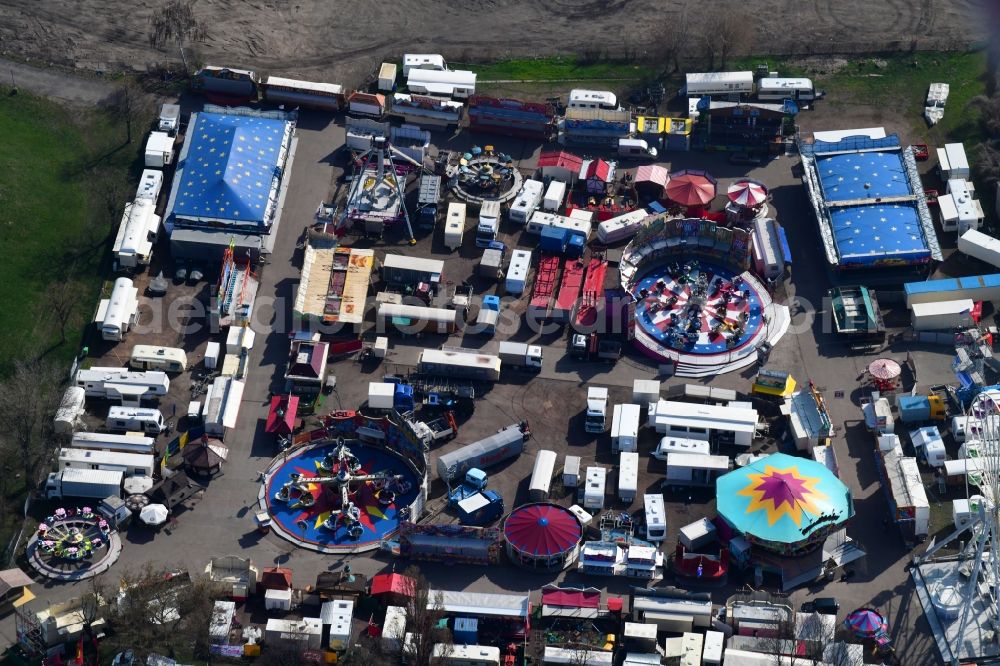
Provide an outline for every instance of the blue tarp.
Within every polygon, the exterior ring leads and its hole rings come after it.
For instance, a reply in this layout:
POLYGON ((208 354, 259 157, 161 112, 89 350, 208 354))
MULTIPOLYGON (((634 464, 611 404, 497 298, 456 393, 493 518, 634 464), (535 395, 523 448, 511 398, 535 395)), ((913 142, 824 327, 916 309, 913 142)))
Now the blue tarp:
POLYGON ((908 295, 949 291, 958 291, 966 289, 975 289, 1000 286, 1000 273, 980 276, 968 276, 960 278, 945 278, 904 284, 904 292, 908 295))
POLYGON ((846 264, 871 263, 889 260, 912 261, 929 258, 930 251, 924 238, 916 207, 912 204, 887 204, 858 206, 832 209, 830 213, 836 245, 842 262, 846 264))
POLYGON ((841 154, 826 156, 817 156, 817 169, 820 177, 825 198, 832 202, 856 199, 871 199, 894 196, 904 196, 912 193, 900 152, 894 150, 886 152, 873 152, 841 154))
POLYGON ((789 265, 792 264, 792 257, 786 233, 783 227, 778 226, 779 238, 784 262, 789 265))
POLYGON ((268 201, 275 179, 280 177, 280 157, 287 121, 274 119, 203 112, 197 115, 194 125, 189 131, 191 138, 186 157, 178 167, 181 180, 173 208, 174 216, 200 219, 233 221, 243 224, 264 224, 268 201))
POLYGON ((656 201, 648 203, 647 208, 654 214, 662 214, 668 211, 667 209, 656 201))

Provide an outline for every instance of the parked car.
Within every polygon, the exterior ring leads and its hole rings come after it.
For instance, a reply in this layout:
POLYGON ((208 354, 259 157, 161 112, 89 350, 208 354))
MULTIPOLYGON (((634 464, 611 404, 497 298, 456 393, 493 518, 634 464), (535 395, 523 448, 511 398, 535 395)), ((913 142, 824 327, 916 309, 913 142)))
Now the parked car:
POLYGON ((744 165, 759 166, 763 165, 765 161, 763 157, 754 153, 748 152, 736 152, 729 155, 729 163, 736 165, 744 165))
POLYGON ((920 161, 925 161, 929 159, 929 149, 927 144, 918 143, 912 145, 915 160, 920 161))
POLYGON ((835 615, 839 614, 839 603, 835 597, 819 597, 802 604, 801 609, 803 613, 810 613, 814 612, 822 614, 835 615))

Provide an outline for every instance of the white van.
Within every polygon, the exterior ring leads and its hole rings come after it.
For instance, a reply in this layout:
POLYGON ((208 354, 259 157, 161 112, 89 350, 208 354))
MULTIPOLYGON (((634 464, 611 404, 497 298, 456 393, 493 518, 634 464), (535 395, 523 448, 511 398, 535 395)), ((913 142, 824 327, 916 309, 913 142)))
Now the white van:
POLYGON ((184 372, 187 368, 187 357, 185 351, 179 348, 154 346, 150 345, 136 345, 131 353, 130 364, 131 369, 143 371, 152 370, 174 373, 184 372))
POLYGON ((163 416, 159 409, 135 407, 111 406, 106 421, 106 428, 113 431, 128 432, 141 431, 150 435, 156 435, 163 432, 166 428, 163 416))
POLYGON ((649 145, 647 141, 643 139, 631 139, 623 138, 618 140, 618 155, 621 157, 627 157, 641 159, 656 159, 658 155, 657 148, 649 145))

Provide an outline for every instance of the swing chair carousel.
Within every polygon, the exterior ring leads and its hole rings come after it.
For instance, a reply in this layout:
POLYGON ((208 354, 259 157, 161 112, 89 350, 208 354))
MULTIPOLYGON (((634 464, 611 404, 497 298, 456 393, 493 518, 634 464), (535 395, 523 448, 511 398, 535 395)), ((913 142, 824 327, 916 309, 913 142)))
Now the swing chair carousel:
POLYGON ((457 197, 468 203, 478 205, 485 201, 497 201, 505 203, 513 199, 521 189, 523 180, 511 156, 497 151, 488 145, 483 148, 474 145, 469 152, 461 154, 458 160, 449 164, 446 172, 449 179, 449 185, 457 197))
POLYGON ((360 550, 377 547, 379 542, 398 527, 398 521, 406 518, 419 490, 419 481, 410 468, 385 453, 353 441, 354 450, 341 438, 334 443, 306 449, 298 452, 275 470, 268 480, 264 497, 276 531, 287 539, 307 548, 324 552, 336 552, 343 549, 360 550))

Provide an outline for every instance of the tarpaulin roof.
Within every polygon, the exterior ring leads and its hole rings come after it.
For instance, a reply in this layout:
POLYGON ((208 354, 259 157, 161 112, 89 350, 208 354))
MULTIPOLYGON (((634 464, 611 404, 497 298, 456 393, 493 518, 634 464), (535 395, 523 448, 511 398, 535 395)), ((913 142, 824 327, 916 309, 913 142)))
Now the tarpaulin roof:
POLYGON ((504 524, 504 537, 513 548, 524 554, 536 556, 547 557, 567 552, 579 544, 582 534, 582 528, 579 521, 571 511, 561 506, 545 503, 537 503, 521 507, 512 512, 504 524))
POLYGON ((395 574, 381 574, 377 575, 372 579, 370 595, 376 595, 389 593, 412 597, 415 590, 415 581, 406 575, 395 574))
POLYGON ((265 432, 270 433, 289 434, 293 431, 299 402, 299 397, 295 395, 284 396, 280 395, 272 396, 265 426, 265 432))
POLYGON ((278 567, 267 567, 262 570, 260 585, 265 589, 272 590, 289 590, 292 586, 292 570, 288 568, 278 567))
POLYGON ((761 540, 777 543, 795 543, 807 540, 814 529, 844 523, 853 513, 850 491, 824 464, 810 460, 776 452, 719 478, 716 484, 718 513, 738 531, 761 540))
POLYGON ((590 162, 587 169, 586 174, 587 179, 595 178, 595 177, 603 181, 608 182, 610 179, 612 171, 610 163, 602 159, 595 159, 590 162))
POLYGON ((230 220, 248 223, 263 222, 275 177, 280 167, 281 151, 288 124, 285 120, 247 116, 200 112, 190 130, 191 138, 187 154, 179 174, 181 181, 173 209, 175 215, 185 217, 230 220))
POLYGON ((553 585, 547 585, 542 590, 542 604, 548 606, 556 606, 580 608, 599 608, 602 592, 595 588, 563 588, 553 585))
POLYGON ((537 165, 539 168, 546 167, 560 167, 572 170, 574 173, 578 172, 582 165, 583 160, 578 156, 566 151, 555 151, 551 152, 545 152, 541 153, 537 165))
POLYGON ((652 183, 665 188, 669 180, 669 173, 666 168, 659 165, 643 165, 638 168, 635 177, 635 182, 637 185, 641 183, 652 183))

